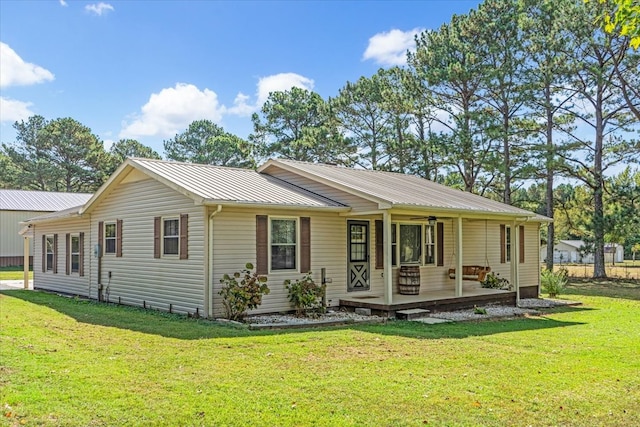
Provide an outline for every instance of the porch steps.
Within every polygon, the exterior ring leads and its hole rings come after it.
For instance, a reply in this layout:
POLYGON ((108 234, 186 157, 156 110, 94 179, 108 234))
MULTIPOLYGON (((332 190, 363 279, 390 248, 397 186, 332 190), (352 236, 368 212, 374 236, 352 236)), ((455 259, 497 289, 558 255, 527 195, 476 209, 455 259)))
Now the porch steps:
POLYGON ((411 320, 427 316, 430 312, 430 310, 423 309, 419 308, 415 308, 413 309, 400 310, 395 312, 396 318, 403 320, 411 320))

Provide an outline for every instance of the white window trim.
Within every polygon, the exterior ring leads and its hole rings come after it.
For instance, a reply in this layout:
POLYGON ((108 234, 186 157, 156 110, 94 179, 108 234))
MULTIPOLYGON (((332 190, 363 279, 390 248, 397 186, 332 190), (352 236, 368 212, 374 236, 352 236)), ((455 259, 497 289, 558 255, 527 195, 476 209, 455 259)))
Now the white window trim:
POLYGON ((512 229, 510 225, 505 225, 505 259, 506 263, 510 263, 512 258, 511 249, 513 242, 512 229))
POLYGON ((79 233, 71 233, 70 235, 69 242, 70 246, 69 251, 69 271, 70 275, 74 275, 79 276, 80 268, 80 263, 84 261, 80 257, 81 250, 80 245, 80 237, 79 233), (78 255, 78 271, 73 272, 73 254, 74 256, 73 248, 73 244, 72 242, 74 238, 78 239, 78 253, 74 253, 78 255))
MULTIPOLYGON (((172 215, 172 216, 161 217, 161 228, 160 232, 161 246, 161 253, 160 251, 161 258, 174 259, 179 259, 180 255, 180 231, 181 227, 180 220, 180 216, 176 216, 172 215), (177 220, 178 224, 177 236, 175 236, 177 239, 177 246, 178 250, 176 254, 165 254, 164 245, 165 247, 165 221, 169 220, 177 220)), ((174 238, 174 235, 169 237, 174 238)))
POLYGON ((269 273, 278 273, 282 272, 286 273, 297 272, 299 273, 300 265, 300 217, 288 216, 268 216, 268 261, 269 273), (294 220, 296 223, 296 242, 295 244, 296 248, 295 252, 296 262, 295 268, 291 269, 272 269, 272 220, 294 220))
POLYGON ((397 264, 391 266, 394 268, 399 268, 402 266, 416 266, 432 268, 437 267, 438 261, 438 236, 437 223, 432 225, 423 221, 412 221, 408 220, 406 221, 402 221, 392 222, 392 227, 394 227, 396 235, 395 254, 397 264), (400 236, 400 225, 421 225, 421 252, 420 263, 400 263, 400 251, 401 250, 399 242, 400 236), (426 265, 426 228, 431 225, 434 230, 434 262, 426 265))
POLYGON ((55 238, 53 234, 46 234, 45 237, 45 273, 54 273, 54 265, 56 256, 55 253, 56 248, 55 247, 55 238), (52 258, 52 263, 53 264, 49 265, 49 254, 48 250, 49 246, 49 239, 51 239, 51 244, 52 252, 51 250, 52 258))
POLYGON ((103 236, 101 236, 103 244, 103 254, 106 256, 115 256, 117 252, 118 229, 117 225, 117 221, 103 221, 103 236), (115 229, 114 237, 107 238, 106 234, 107 232, 107 225, 113 225, 115 229), (108 239, 113 239, 114 243, 114 252, 107 252, 106 243, 108 239))

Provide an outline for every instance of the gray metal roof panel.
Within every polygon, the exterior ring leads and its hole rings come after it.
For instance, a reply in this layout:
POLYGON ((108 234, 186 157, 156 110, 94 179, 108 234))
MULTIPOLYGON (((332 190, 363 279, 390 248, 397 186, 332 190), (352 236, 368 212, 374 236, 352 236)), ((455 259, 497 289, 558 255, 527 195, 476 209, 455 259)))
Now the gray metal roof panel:
POLYGON ((221 201, 240 203, 308 207, 331 207, 340 208, 345 206, 337 202, 274 177, 259 173, 254 170, 207 165, 135 158, 130 160, 144 169, 182 188, 195 196, 212 202, 221 201))
POLYGON ((276 165, 281 164, 304 173, 305 172, 314 176, 354 191, 391 204, 392 206, 457 210, 469 212, 495 213, 515 215, 534 216, 534 213, 477 195, 448 187, 416 176, 397 173, 341 167, 333 165, 317 164, 279 159, 270 161, 276 165))
POLYGON ((57 211, 84 204, 91 196, 91 194, 83 193, 73 193, 53 192, 20 190, 8 190, 0 189, 0 210, 24 211, 47 212, 57 211))

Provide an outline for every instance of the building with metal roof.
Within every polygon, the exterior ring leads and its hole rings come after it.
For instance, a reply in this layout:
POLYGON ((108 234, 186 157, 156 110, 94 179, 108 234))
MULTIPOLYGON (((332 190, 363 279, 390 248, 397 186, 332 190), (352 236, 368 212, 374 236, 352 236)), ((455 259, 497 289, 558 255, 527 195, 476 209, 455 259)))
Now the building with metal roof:
POLYGON ((283 282, 312 271, 313 279, 326 285, 326 303, 331 306, 363 307, 393 315, 398 309, 443 306, 470 306, 484 302, 516 303, 517 299, 539 295, 539 226, 549 219, 531 212, 408 175, 276 159, 270 160, 256 170, 251 170, 166 161, 132 158, 125 161, 95 194, 81 206, 33 218, 23 223, 33 231, 35 249, 34 272, 36 287, 120 303, 213 317, 224 316, 225 307, 220 296, 222 276, 242 270, 247 262, 254 265, 258 274, 267 276, 271 292, 255 312, 278 312, 292 309, 283 282), (489 271, 507 280, 504 289, 485 289, 479 284, 489 271))
POLYGON ((21 228, 20 222, 50 212, 54 212, 85 204, 92 194, 80 193, 71 193, 19 190, 0 189, 0 266, 19 266, 23 264, 23 237, 18 234, 21 228))

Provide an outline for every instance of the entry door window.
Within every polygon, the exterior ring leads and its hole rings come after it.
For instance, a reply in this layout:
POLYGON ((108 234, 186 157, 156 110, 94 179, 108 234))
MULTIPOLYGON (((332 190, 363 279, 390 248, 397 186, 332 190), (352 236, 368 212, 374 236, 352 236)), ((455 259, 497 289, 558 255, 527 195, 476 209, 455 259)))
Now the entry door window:
POLYGON ((367 248, 367 226, 363 224, 350 224, 350 261, 355 262, 360 262, 367 261, 367 257, 368 253, 367 248))

